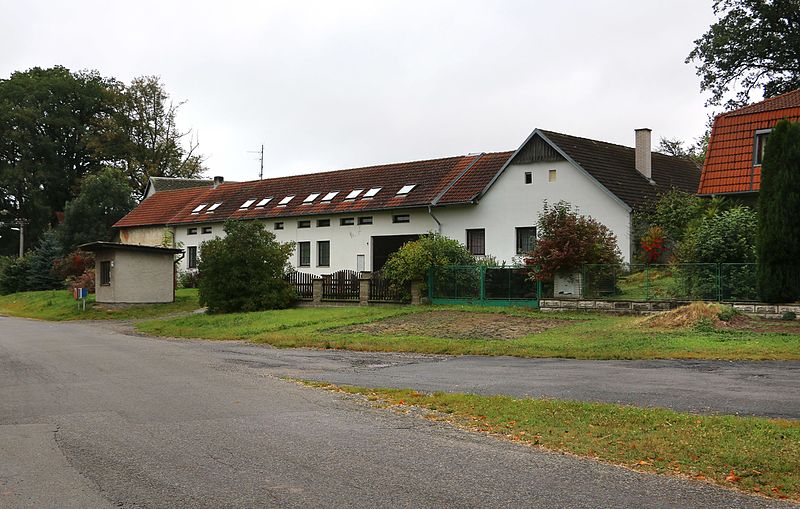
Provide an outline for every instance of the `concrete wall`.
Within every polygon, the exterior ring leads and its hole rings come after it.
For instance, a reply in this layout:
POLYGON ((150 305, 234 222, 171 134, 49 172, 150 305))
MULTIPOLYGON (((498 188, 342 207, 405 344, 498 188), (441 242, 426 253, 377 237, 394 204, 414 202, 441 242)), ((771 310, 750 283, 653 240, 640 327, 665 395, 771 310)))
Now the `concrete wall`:
POLYGON ((173 262, 174 258, 172 254, 117 250, 109 250, 96 253, 96 296, 97 302, 106 303, 162 303, 174 301, 173 286, 173 262), (106 260, 114 261, 111 270, 111 284, 107 286, 100 285, 100 262, 106 260))
POLYGON ((120 229, 119 233, 120 237, 120 242, 126 244, 135 244, 153 246, 161 246, 163 241, 165 230, 172 229, 164 226, 156 226, 154 227, 147 227, 125 228, 120 229))
POLYGON ((495 256, 498 260, 511 263, 516 256, 516 227, 535 226, 546 201, 552 204, 564 199, 579 208, 581 214, 590 215, 611 229, 617 237, 618 245, 626 262, 630 260, 631 252, 630 229, 630 215, 626 208, 601 188, 589 177, 566 161, 511 164, 477 205, 435 209, 434 212, 443 224, 442 234, 466 243, 466 229, 485 228, 487 254, 495 256), (549 170, 556 170, 556 182, 549 182, 549 170), (532 172, 532 184, 525 184, 525 172, 532 172))

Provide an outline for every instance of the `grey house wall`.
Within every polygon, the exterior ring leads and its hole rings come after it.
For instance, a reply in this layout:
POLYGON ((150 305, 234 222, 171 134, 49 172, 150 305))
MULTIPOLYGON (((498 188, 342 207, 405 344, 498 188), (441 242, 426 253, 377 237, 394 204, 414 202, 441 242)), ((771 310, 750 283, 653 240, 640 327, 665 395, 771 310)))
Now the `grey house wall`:
POLYGON ((102 303, 164 303, 173 302, 174 298, 173 288, 174 282, 174 254, 168 253, 117 250, 103 250, 96 253, 96 301, 102 303), (100 265, 102 261, 113 261, 110 285, 100 285, 100 265))

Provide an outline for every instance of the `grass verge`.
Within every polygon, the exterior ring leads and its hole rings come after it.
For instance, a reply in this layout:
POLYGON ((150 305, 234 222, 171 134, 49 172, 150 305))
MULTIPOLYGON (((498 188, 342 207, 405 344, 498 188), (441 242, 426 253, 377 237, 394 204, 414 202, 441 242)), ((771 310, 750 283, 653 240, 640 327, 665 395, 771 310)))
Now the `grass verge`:
POLYGON ((800 501, 800 421, 748 417, 695 415, 663 409, 642 408, 610 404, 541 399, 518 399, 510 397, 444 393, 427 394, 411 390, 381 389, 334 385, 318 382, 298 381, 309 386, 363 396, 376 404, 402 411, 412 407, 422 409, 426 418, 449 423, 468 430, 496 435, 519 443, 591 458, 651 473, 684 476, 771 497, 800 501))
POLYGON ((137 324, 138 330, 148 334, 173 337, 250 340, 279 347, 301 347, 462 355, 504 355, 535 358, 552 357, 586 359, 666 359, 783 360, 800 360, 800 335, 786 332, 718 331, 700 331, 689 329, 664 330, 640 326, 641 318, 582 313, 556 314, 513 308, 482 308, 449 306, 423 307, 375 307, 296 308, 287 310, 221 315, 195 315, 148 321, 137 324), (487 315, 486 327, 502 327, 504 317, 510 315, 527 317, 532 320, 551 320, 556 317, 565 321, 557 326, 541 332, 507 340, 472 338, 455 339, 387 332, 376 334, 337 331, 338 327, 367 323, 404 314, 411 321, 420 313, 436 312, 440 310, 487 315))
POLYGON ((187 312, 199 308, 197 293, 197 289, 179 289, 176 293, 176 299, 174 303, 158 304, 145 304, 118 306, 111 307, 95 303, 95 296, 91 294, 87 300, 86 311, 80 310, 70 291, 62 290, 24 292, 0 296, 0 315, 4 315, 55 321, 151 318, 181 312, 187 312))

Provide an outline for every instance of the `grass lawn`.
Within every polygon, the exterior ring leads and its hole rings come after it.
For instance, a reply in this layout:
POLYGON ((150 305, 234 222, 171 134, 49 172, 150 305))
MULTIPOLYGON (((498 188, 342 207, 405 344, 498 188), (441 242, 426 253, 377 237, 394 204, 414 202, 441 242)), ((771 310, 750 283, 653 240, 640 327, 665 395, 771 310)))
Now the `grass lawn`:
POLYGON ((784 330, 777 328, 759 332, 738 330, 724 331, 699 331, 691 329, 663 330, 642 326, 641 318, 582 313, 556 314, 512 308, 428 307, 353 307, 307 308, 224 315, 195 315, 140 322, 136 328, 147 334, 175 337, 248 340, 283 347, 335 348, 368 351, 391 351, 448 354, 505 355, 524 357, 553 357, 587 359, 653 359, 657 358, 751 360, 800 360, 800 335, 797 328, 784 330), (461 327, 458 320, 437 328, 434 335, 413 329, 414 322, 431 323, 446 315, 428 314, 441 312, 454 314, 474 323, 477 333, 445 338, 442 330, 461 327), (542 324, 541 330, 527 333, 522 329, 515 329, 519 335, 501 339, 487 339, 514 320, 520 318, 533 324, 542 324), (388 322, 395 323, 390 327, 374 327, 388 322))
POLYGON ((686 476, 772 497, 800 500, 800 422, 796 421, 736 416, 703 416, 662 409, 651 409, 609 404, 443 393, 426 394, 409 390, 338 387, 323 383, 302 381, 307 385, 363 396, 379 405, 403 411, 412 406, 422 409, 424 417, 448 422, 469 430, 494 434, 521 443, 592 458, 646 472, 686 476))
POLYGON ((132 305, 113 307, 96 304, 94 295, 89 295, 85 312, 80 310, 70 291, 63 290, 24 292, 0 296, 0 315, 4 315, 57 321, 70 320, 128 319, 143 318, 150 318, 174 313, 191 311, 199 308, 197 293, 197 289, 178 289, 175 302, 166 304, 150 304, 132 305))

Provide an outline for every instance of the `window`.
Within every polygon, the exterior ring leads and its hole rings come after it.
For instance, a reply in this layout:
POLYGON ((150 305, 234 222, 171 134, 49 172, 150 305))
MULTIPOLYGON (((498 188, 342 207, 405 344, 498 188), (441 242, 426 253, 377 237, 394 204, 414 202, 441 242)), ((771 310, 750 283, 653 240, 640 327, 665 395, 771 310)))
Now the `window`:
POLYGON ((320 196, 320 193, 313 193, 309 195, 304 199, 303 203, 311 203, 317 198, 320 196))
POLYGON ((375 196, 382 188, 378 187, 376 188, 371 188, 364 194, 363 198, 371 198, 375 196))
POLYGON ((548 173, 548 181, 552 183, 552 182, 556 182, 557 174, 557 170, 554 169, 550 169, 548 173))
POLYGON ((363 216, 358 218, 358 224, 361 225, 369 225, 373 224, 373 220, 372 216, 363 216))
POLYGON ((485 255, 485 229, 466 229, 467 247, 470 253, 477 256, 481 256, 485 255))
POLYGON ((202 234, 211 234, 212 232, 212 227, 208 226, 204 227, 202 227, 202 234))
POLYGON ((409 223, 410 221, 410 217, 407 213, 402 215, 393 215, 392 220, 393 223, 409 223))
POLYGON ((222 203, 220 202, 218 202, 211 205, 206 212, 206 213, 210 213, 216 210, 222 203))
POLYGON ((111 283, 111 261, 100 261, 100 284, 103 286, 109 286, 111 283))
POLYGON ((295 196, 293 195, 289 196, 287 196, 282 199, 279 203, 280 206, 284 206, 288 204, 295 196))
POLYGON ((519 255, 528 253, 532 251, 536 244, 536 227, 518 227, 516 230, 516 253, 519 255))
POLYGON ((278 222, 274 223, 274 229, 277 230, 283 230, 284 228, 284 223, 282 222, 278 222))
POLYGON ((309 267, 311 258, 310 249, 311 243, 306 241, 302 242, 298 242, 298 265, 301 267, 309 267))
POLYGON ((355 224, 354 218, 350 217, 352 218, 341 218, 340 221, 340 226, 350 226, 355 224))
POLYGON ((532 172, 525 172, 524 175, 524 180, 525 184, 532 184, 533 179, 532 172))
POLYGON ((335 196, 339 194, 339 192, 337 191, 335 192, 330 192, 325 195, 322 200, 324 202, 328 202, 332 200, 335 196))
POLYGON ((199 205, 192 210, 192 214, 196 214, 198 213, 208 205, 206 204, 203 204, 199 205))
POLYGON ((411 185, 406 185, 401 188, 397 193, 397 195, 406 195, 412 191, 412 190, 417 186, 413 184, 411 185))
POLYGON ((316 222, 316 226, 319 227, 329 227, 330 225, 330 219, 318 219, 316 222))
POLYGON ((754 149, 754 160, 753 162, 754 166, 761 165, 763 160, 764 152, 768 137, 771 130, 769 129, 764 129, 762 130, 758 130, 755 132, 754 149))
POLYGON ((273 199, 270 197, 266 198, 264 198, 259 201, 256 205, 256 208, 263 207, 271 201, 273 199))
POLYGON ((317 241, 317 253, 318 257, 317 264, 318 267, 330 267, 330 241, 317 241))
POLYGON ((353 190, 347 195, 345 199, 348 200, 352 200, 358 197, 363 191, 363 189, 356 189, 354 190, 353 190))
POLYGON ((197 233, 197 228, 195 227, 191 227, 193 228, 187 228, 187 235, 196 235, 197 233))
POLYGON ((240 207, 240 209, 245 209, 251 206, 257 200, 253 199, 247 199, 240 207))
POLYGON ((297 227, 298 229, 309 228, 311 227, 311 221, 309 220, 301 220, 297 221, 297 227))
POLYGON ((187 249, 187 268, 192 269, 197 268, 197 246, 188 246, 187 249))

